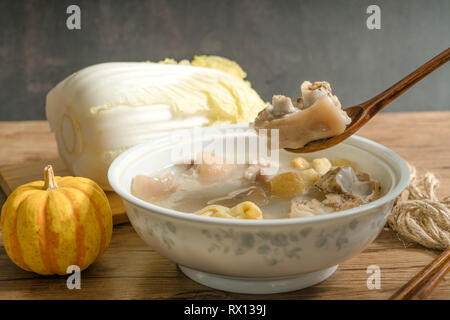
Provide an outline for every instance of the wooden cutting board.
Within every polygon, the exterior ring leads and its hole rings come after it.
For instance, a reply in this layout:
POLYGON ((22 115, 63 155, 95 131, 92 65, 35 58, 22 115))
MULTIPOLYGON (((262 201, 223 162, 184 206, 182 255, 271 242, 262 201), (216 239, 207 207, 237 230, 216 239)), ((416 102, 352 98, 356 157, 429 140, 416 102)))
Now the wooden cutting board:
MULTIPOLYGON (((55 159, 36 161, 28 163, 23 163, 11 165, 0 166, 0 186, 7 196, 17 187, 26 183, 38 180, 43 180, 43 168, 47 165, 52 165, 56 176, 67 176, 71 174, 64 164, 63 160, 59 158, 55 158, 55 159)), ((114 225, 128 222, 128 220, 122 200, 115 192, 109 191, 105 191, 109 201, 112 211, 114 225)))

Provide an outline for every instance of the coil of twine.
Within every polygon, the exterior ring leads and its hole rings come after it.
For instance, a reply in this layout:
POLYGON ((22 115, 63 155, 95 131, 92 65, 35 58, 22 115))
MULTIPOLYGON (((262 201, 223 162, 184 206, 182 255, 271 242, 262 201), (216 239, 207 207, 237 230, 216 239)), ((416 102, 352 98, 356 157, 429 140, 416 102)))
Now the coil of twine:
POLYGON ((418 243, 427 248, 443 250, 450 246, 450 196, 439 199, 436 194, 436 190, 439 185, 439 181, 434 174, 427 171, 423 177, 418 177, 416 167, 410 166, 410 181, 407 187, 397 199, 387 222, 390 227, 406 240, 418 243))

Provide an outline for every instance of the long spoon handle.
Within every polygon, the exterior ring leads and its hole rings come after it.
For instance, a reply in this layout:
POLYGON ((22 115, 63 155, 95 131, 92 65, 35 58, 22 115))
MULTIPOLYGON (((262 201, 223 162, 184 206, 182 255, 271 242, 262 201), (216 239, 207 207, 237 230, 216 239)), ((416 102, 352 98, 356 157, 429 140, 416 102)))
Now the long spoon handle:
POLYGON ((382 109, 388 104, 402 94, 419 81, 427 75, 446 63, 450 58, 450 48, 448 48, 442 52, 405 77, 383 92, 362 104, 360 106, 367 110, 369 118, 374 115, 382 109))

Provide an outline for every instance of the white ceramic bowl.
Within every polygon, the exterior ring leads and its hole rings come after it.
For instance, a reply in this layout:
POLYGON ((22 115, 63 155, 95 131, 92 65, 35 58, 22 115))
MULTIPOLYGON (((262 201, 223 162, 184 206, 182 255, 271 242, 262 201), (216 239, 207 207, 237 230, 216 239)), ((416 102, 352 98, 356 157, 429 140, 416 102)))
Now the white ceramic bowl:
POLYGON ((338 264, 358 254, 377 237, 385 224, 395 199, 407 186, 409 179, 409 170, 404 160, 388 148, 364 138, 353 136, 335 147, 307 155, 312 157, 345 158, 355 163, 359 170, 367 172, 382 183, 384 196, 368 204, 348 210, 315 217, 265 220, 236 220, 204 217, 167 209, 148 203, 133 196, 130 192, 131 179, 136 175, 154 173, 178 161, 173 159, 173 149, 195 140, 206 146, 212 137, 228 134, 230 127, 242 131, 236 135, 252 136, 252 132, 245 124, 221 127, 203 128, 199 139, 184 135, 184 139, 174 139, 169 136, 141 144, 128 150, 115 159, 109 169, 108 178, 112 187, 122 198, 131 224, 143 240, 155 250, 180 266, 181 270, 192 279, 213 288, 239 293, 271 293, 291 291, 314 285, 330 276, 336 269, 338 264))

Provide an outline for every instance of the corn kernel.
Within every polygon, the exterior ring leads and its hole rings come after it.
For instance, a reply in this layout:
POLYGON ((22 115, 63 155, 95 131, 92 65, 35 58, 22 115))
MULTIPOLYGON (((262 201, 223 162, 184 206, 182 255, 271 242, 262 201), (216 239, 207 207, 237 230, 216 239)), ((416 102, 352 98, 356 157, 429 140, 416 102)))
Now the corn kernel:
POLYGON ((317 171, 318 173, 322 175, 329 171, 330 170, 332 166, 330 162, 327 158, 316 158, 318 159, 314 159, 311 164, 312 164, 313 169, 317 171))
POLYGON ((307 169, 311 166, 308 160, 302 157, 297 157, 293 159, 291 163, 291 167, 298 169, 307 169))

